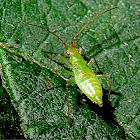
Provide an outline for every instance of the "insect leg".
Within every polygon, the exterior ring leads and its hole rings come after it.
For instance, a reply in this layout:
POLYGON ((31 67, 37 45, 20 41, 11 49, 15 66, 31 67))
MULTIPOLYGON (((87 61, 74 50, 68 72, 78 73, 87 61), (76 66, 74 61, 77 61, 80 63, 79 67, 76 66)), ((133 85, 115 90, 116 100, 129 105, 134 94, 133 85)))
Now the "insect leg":
MULTIPOLYGON (((59 70, 57 70, 54 74, 54 75, 44 90, 47 90, 50 85, 53 81, 54 79, 57 75, 61 77, 63 79, 68 83, 69 83, 70 86, 73 82, 74 84, 74 78, 72 78, 69 80, 64 77, 63 76, 59 74, 59 72, 60 68, 59 70)), ((63 72, 64 72, 70 75, 73 75, 73 72, 69 71, 65 69, 61 69, 63 72)))
POLYGON ((69 95, 68 86, 68 82, 66 85, 67 98, 67 102, 68 110, 68 131, 70 127, 70 113, 69 100, 69 95))
POLYGON ((93 61, 94 61, 97 67, 98 71, 99 74, 103 74, 103 73, 100 69, 98 64, 95 58, 91 58, 91 59, 88 63, 89 67, 93 61))
POLYGON ((72 86, 74 84, 76 84, 74 77, 73 77, 69 80, 68 84, 72 86))
POLYGON ((50 85, 54 79, 58 74, 58 71, 60 70, 57 70, 52 78, 44 90, 47 90, 50 85))
POLYGON ((82 48, 79 48, 78 51, 81 55, 82 52, 82 48))
MULTIPOLYGON (((66 79, 62 78, 67 82, 66 87, 67 97, 66 95, 67 100, 68 114, 68 131, 70 128, 70 112, 69 101, 69 97, 68 84, 70 84, 74 82, 74 78, 73 78, 69 80, 65 78, 66 79)), ((58 53, 58 56, 61 60, 63 62, 69 67, 71 68, 72 67, 70 63, 66 60, 66 58, 62 56, 59 54, 58 53)), ((58 69, 54 75, 45 89, 46 91, 56 76, 60 74, 58 73, 59 71, 58 69)), ((73 72, 70 71, 65 69, 60 69, 66 73, 70 74, 68 75, 73 75, 73 72)), ((56 54, 52 59, 56 56, 57 56, 56 54)))
POLYGON ((90 58, 92 59, 88 62, 89 67, 91 64, 94 60, 94 58, 90 58))
POLYGON ((108 98, 108 103, 110 100, 111 88, 112 83, 112 79, 110 75, 96 75, 99 79, 106 78, 110 79, 109 89, 108 98))
POLYGON ((63 70, 63 72, 68 74, 69 75, 73 76, 74 75, 73 72, 65 69, 61 69, 62 72, 63 70))
POLYGON ((67 61, 65 57, 67 56, 63 56, 57 53, 54 53, 55 55, 51 57, 47 56, 49 59, 54 59, 57 55, 59 57, 62 62, 64 62, 70 69, 72 67, 70 63, 67 61))
POLYGON ((70 68, 72 69, 72 68, 71 64, 67 61, 65 57, 64 57, 59 54, 58 55, 58 56, 61 60, 63 62, 70 68))

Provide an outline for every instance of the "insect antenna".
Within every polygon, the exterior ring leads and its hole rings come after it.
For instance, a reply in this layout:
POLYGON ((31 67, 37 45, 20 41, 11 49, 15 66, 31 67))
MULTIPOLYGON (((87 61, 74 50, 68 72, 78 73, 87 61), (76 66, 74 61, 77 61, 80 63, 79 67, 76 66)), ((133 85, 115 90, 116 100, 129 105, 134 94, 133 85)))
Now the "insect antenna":
POLYGON ((75 47, 75 44, 76 38, 88 25, 95 19, 107 12, 117 8, 118 7, 114 7, 112 8, 107 10, 99 14, 93 18, 88 21, 81 29, 75 36, 72 43, 72 47, 75 47))
POLYGON ((65 47, 66 51, 68 49, 67 44, 57 35, 53 32, 52 32, 49 30, 41 26, 28 23, 25 23, 29 25, 30 25, 41 28, 45 30, 51 34, 52 34, 56 37, 62 42, 65 47))

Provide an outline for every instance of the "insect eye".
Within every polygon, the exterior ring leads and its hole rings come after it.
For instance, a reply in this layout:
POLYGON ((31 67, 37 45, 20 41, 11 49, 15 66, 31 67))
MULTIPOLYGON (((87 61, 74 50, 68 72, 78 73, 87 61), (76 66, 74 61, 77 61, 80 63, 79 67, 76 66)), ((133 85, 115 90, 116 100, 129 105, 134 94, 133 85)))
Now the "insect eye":
POLYGON ((71 54, 68 50, 67 53, 68 56, 71 54))

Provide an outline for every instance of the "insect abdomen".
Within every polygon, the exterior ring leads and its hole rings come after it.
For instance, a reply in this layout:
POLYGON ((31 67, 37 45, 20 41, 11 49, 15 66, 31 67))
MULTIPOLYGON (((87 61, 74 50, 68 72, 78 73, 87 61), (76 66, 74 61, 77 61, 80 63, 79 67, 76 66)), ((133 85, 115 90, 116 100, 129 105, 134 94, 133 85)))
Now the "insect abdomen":
POLYGON ((83 74, 83 78, 84 79, 80 80, 82 73, 80 73, 78 78, 76 75, 75 80, 76 82, 79 87, 90 100, 101 106, 102 104, 102 98, 103 94, 101 86, 99 81, 97 77, 94 75, 90 76, 92 75, 89 76, 88 74, 83 74))
MULTIPOLYGON (((75 81, 78 86, 84 93, 89 99, 100 106, 102 106, 102 98, 103 94, 101 85, 98 78, 96 76, 92 69, 88 66, 86 62, 83 58, 78 52, 73 52, 75 53, 71 53, 70 58, 70 62, 71 62, 74 74, 75 81)), ((75 51, 73 48, 71 51, 75 51)))

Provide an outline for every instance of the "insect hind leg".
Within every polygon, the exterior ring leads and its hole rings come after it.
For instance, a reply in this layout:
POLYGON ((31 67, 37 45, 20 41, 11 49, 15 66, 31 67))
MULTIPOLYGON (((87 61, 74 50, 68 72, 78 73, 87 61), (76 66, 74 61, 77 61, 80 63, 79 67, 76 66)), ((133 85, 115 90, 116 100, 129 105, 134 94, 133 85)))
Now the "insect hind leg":
POLYGON ((66 90, 67 94, 66 98, 67 96, 67 101, 68 113, 68 131, 70 128, 70 111, 69 100, 69 96, 68 83, 66 85, 66 90))
POLYGON ((93 61, 94 61, 98 70, 98 74, 104 74, 99 67, 99 66, 95 58, 91 58, 89 62, 88 63, 89 66, 92 67, 90 66, 93 61))

